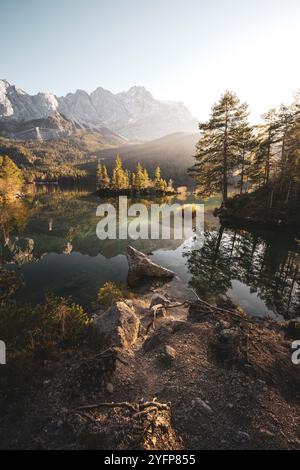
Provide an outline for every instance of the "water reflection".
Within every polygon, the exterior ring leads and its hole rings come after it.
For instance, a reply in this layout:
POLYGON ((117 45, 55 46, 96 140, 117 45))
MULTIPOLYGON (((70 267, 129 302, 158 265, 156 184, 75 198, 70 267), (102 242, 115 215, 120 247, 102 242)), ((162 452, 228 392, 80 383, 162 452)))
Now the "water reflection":
POLYGON ((191 284, 200 295, 208 297, 212 294, 223 294, 227 293, 238 303, 251 313, 264 315, 273 313, 287 317, 296 317, 300 315, 299 257, 299 247, 296 242, 285 237, 279 237, 271 233, 257 234, 242 230, 230 230, 222 227, 217 230, 205 232, 205 241, 203 247, 199 250, 194 250, 186 253, 188 268, 191 275, 191 284))
MULTIPOLYGON (((25 300, 35 302, 42 301, 47 292, 53 292, 58 295, 72 295, 75 300, 86 304, 91 300, 95 299, 99 287, 109 280, 121 282, 126 282, 127 272, 126 250, 129 240, 99 240, 96 235, 96 227, 99 219, 96 215, 96 207, 104 201, 87 191, 62 191, 57 187, 44 188, 39 186, 36 192, 32 192, 26 199, 17 201, 13 204, 1 207, 0 234, 1 263, 10 269, 20 269, 25 282, 25 287, 20 293, 20 297, 25 300)), ((185 240, 174 240, 142 240, 130 241, 136 248, 147 253, 154 252, 158 250, 169 250, 172 254, 185 240)), ((155 201, 145 200, 134 201, 148 205, 152 202, 161 204, 171 202, 170 198, 160 199, 155 201)), ((118 201, 113 198, 105 201, 117 205, 118 201)))
MULTIPOLYGON (((53 292, 58 295, 71 295, 76 301, 87 304, 94 299, 100 286, 108 280, 126 282, 127 273, 126 250, 129 240, 99 240, 96 235, 96 226, 99 220, 96 216, 96 209, 101 200, 87 191, 70 190, 62 191, 56 187, 51 189, 39 187, 37 191, 31 186, 32 191, 25 199, 12 202, 0 207, 0 263, 11 269, 20 269, 26 285, 20 293, 20 299, 35 302, 41 301, 47 292, 53 292)), ((205 202, 205 235, 203 248, 192 250, 192 240, 142 240, 130 241, 136 248, 146 253, 152 253, 153 260, 175 271, 184 283, 190 282, 200 295, 206 297, 217 294, 227 293, 249 313, 258 315, 277 314, 291 317, 300 316, 299 261, 299 246, 294 240, 268 233, 252 233, 248 231, 224 229, 218 226, 218 220, 212 216, 213 209, 220 204, 217 198, 205 202)), ((186 194, 181 202, 175 198, 167 202, 191 204, 198 201, 186 194)), ((154 201, 143 200, 147 205, 154 201)))

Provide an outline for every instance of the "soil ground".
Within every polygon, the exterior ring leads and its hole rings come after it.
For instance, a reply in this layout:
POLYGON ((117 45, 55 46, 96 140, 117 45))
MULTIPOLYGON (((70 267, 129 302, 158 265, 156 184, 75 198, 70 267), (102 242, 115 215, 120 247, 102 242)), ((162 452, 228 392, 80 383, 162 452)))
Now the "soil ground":
POLYGON ((76 351, 69 351, 59 360, 45 364, 49 374, 42 388, 7 407, 1 419, 0 432, 0 447, 7 449, 143 449, 300 449, 300 367, 291 363, 291 339, 287 338, 284 326, 267 319, 262 320, 246 317, 238 310, 231 314, 223 307, 218 310, 197 302, 168 309, 166 315, 152 322, 149 306, 152 296, 158 293, 168 297, 173 305, 192 296, 173 281, 169 285, 154 288, 131 301, 141 321, 140 336, 130 350, 120 350, 111 355, 109 351, 102 354, 103 346, 99 344, 76 351), (119 407, 103 406, 112 402, 119 403, 119 407))

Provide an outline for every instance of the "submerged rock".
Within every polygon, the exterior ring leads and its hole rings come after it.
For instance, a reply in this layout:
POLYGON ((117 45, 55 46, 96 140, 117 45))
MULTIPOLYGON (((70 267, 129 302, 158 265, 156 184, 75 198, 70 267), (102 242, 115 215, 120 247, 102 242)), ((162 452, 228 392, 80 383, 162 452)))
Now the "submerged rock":
POLYGON ((94 316, 94 324, 97 329, 106 342, 113 346, 127 348, 134 344, 138 336, 140 322, 133 309, 124 302, 120 301, 112 305, 109 309, 102 313, 94 316))
POLYGON ((127 251, 127 258, 129 267, 128 276, 128 284, 133 285, 138 283, 141 279, 146 277, 151 278, 170 279, 174 277, 175 273, 170 270, 159 265, 151 261, 146 255, 132 247, 133 246, 128 246, 127 251))

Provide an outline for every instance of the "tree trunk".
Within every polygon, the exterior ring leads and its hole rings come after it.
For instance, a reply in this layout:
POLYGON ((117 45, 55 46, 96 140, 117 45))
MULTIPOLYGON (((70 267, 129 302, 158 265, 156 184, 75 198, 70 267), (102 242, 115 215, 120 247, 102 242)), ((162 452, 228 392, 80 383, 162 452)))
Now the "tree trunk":
POLYGON ((274 190, 274 188, 272 188, 270 200, 270 203, 269 208, 271 209, 273 205, 274 190))
POLYGON ((241 178, 240 183, 240 196, 243 192, 244 180, 244 175, 245 159, 245 149, 243 149, 242 160, 241 178))
POLYGON ((223 161, 223 202, 226 203, 228 199, 228 189, 227 187, 228 183, 227 179, 228 165, 228 154, 227 156, 228 148, 228 110, 226 106, 226 120, 225 125, 224 140, 223 161))
POLYGON ((286 124, 283 136, 282 144, 281 149, 281 159, 280 163, 281 167, 280 184, 280 195, 282 194, 284 181, 285 172, 286 168, 285 167, 286 163, 285 152, 285 145, 286 137, 288 129, 287 124, 286 124))
POLYGON ((269 141, 267 154, 266 167, 266 184, 268 184, 270 175, 270 157, 271 147, 270 149, 271 145, 269 141))
POLYGON ((209 280, 209 286, 211 286, 212 281, 214 273, 214 270, 217 259, 219 252, 222 239, 224 230, 224 227, 221 225, 219 229, 217 241, 215 246, 214 251, 212 262, 210 275, 209 280))
POLYGON ((289 200, 291 188, 291 179, 290 177, 289 181, 287 193, 285 201, 285 204, 287 204, 289 200))

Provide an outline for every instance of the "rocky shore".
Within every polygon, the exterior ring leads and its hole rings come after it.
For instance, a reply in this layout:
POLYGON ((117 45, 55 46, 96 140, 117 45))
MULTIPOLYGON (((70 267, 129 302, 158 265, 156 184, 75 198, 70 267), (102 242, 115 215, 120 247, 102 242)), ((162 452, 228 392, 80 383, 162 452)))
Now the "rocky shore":
POLYGON ((169 272, 163 283, 160 276, 164 271, 141 254, 128 249, 129 268, 134 278, 151 264, 155 278, 137 290, 131 299, 118 299, 109 306, 93 313, 93 334, 81 349, 66 351, 62 357, 45 361, 47 376, 42 387, 19 402, 5 409, 0 430, 1 448, 16 449, 165 449, 300 449, 299 404, 300 379, 299 368, 291 362, 291 344, 297 330, 286 323, 281 324, 269 319, 250 318, 223 296, 213 306, 200 299, 169 272), (140 264, 135 263, 136 258, 140 259, 140 264))
POLYGON ((278 190, 270 186, 257 190, 253 192, 235 196, 231 198, 224 204, 219 209, 215 210, 215 215, 219 217, 222 224, 230 226, 234 225, 246 228, 263 228, 287 231, 292 231, 294 234, 300 232, 300 223, 299 216, 300 204, 298 198, 290 199, 288 202, 284 201, 279 197, 278 190))

